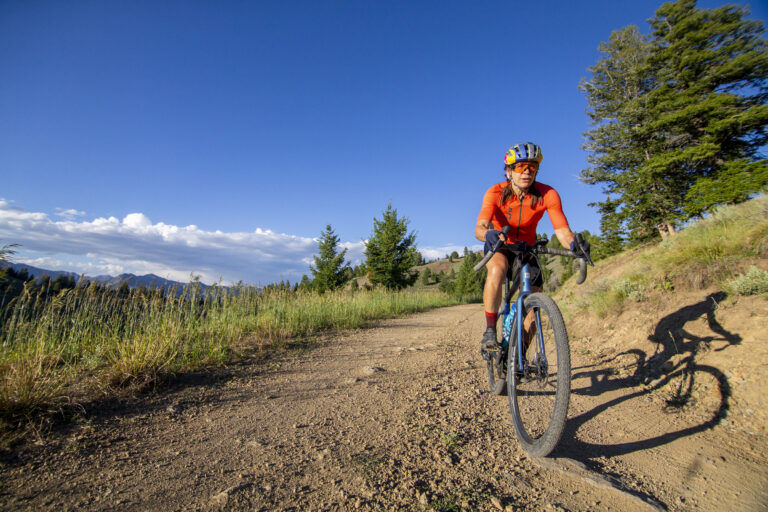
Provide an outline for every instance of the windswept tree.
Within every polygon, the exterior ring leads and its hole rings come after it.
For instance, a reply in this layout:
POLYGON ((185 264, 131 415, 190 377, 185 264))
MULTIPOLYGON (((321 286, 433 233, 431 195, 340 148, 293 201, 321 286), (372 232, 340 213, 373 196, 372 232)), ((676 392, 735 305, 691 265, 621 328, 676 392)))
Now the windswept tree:
POLYGON ((369 279, 373 284, 380 285, 390 289, 399 289, 412 285, 418 276, 417 272, 411 269, 421 260, 415 246, 416 237, 413 232, 408 233, 408 225, 409 221, 406 217, 398 218, 396 209, 393 209, 390 201, 380 220, 374 218, 374 226, 372 235, 366 244, 365 253, 369 279))
POLYGON ((16 244, 7 244, 0 247, 0 262, 6 262, 10 261, 11 256, 16 252, 14 248, 19 246, 16 244))
POLYGON ((17 244, 7 244, 0 247, 0 280, 4 279, 6 273, 6 269, 3 263, 11 261, 11 257, 16 252, 14 248, 19 246, 17 244))
POLYGON ((321 234, 318 246, 319 250, 319 256, 314 256, 314 266, 309 266, 314 279, 312 282, 314 289, 321 293, 341 287, 351 277, 351 270, 349 264, 345 264, 344 260, 347 250, 338 251, 338 246, 339 238, 337 237, 329 224, 321 234))

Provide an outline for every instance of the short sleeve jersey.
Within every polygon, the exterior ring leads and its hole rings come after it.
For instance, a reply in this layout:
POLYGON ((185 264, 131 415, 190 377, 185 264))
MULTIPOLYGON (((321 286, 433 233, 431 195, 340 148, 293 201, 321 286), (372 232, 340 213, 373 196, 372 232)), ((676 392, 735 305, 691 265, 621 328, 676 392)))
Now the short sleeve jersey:
POLYGON ((485 220, 491 222, 494 229, 500 229, 507 225, 511 227, 508 237, 508 242, 512 243, 516 240, 525 242, 532 245, 536 240, 536 228, 545 211, 547 211, 555 230, 569 227, 567 220, 562 210, 560 195, 550 186, 540 183, 534 184, 543 199, 531 206, 531 196, 526 196, 521 200, 514 195, 502 205, 501 200, 502 193, 508 182, 501 182, 490 187, 484 196, 478 221, 485 220))

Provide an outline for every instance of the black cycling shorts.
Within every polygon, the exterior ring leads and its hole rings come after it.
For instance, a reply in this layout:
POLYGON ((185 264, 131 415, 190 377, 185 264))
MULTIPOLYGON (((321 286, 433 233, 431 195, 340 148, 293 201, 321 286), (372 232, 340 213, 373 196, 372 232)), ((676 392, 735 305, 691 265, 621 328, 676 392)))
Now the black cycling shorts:
MULTIPOLYGON (((502 246, 497 252, 504 254, 510 264, 508 268, 508 276, 513 286, 516 287, 520 284, 518 281, 521 268, 520 261, 513 252, 502 246)), ((531 286, 536 287, 543 288, 543 274, 539 265, 538 258, 529 254, 522 259, 528 264, 531 274, 531 286)), ((488 253, 488 243, 484 249, 484 253, 488 253)))

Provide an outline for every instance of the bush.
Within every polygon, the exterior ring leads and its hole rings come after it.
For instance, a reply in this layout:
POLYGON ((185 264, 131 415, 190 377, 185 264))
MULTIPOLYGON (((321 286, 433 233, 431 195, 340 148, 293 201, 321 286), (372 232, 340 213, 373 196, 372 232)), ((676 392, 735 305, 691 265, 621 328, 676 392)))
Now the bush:
POLYGON ((733 293, 741 295, 768 295, 768 272, 760 269, 752 265, 748 271, 744 274, 740 274, 727 282, 726 285, 727 290, 733 293))

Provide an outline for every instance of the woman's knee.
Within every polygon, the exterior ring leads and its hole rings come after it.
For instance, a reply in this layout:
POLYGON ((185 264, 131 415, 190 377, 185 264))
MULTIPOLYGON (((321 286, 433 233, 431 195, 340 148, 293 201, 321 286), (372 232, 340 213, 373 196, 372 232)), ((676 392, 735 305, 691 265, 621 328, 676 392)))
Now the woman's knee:
POLYGON ((488 271, 487 280, 498 281, 503 280, 507 270, 506 265, 500 264, 495 264, 493 265, 488 265, 488 271))

